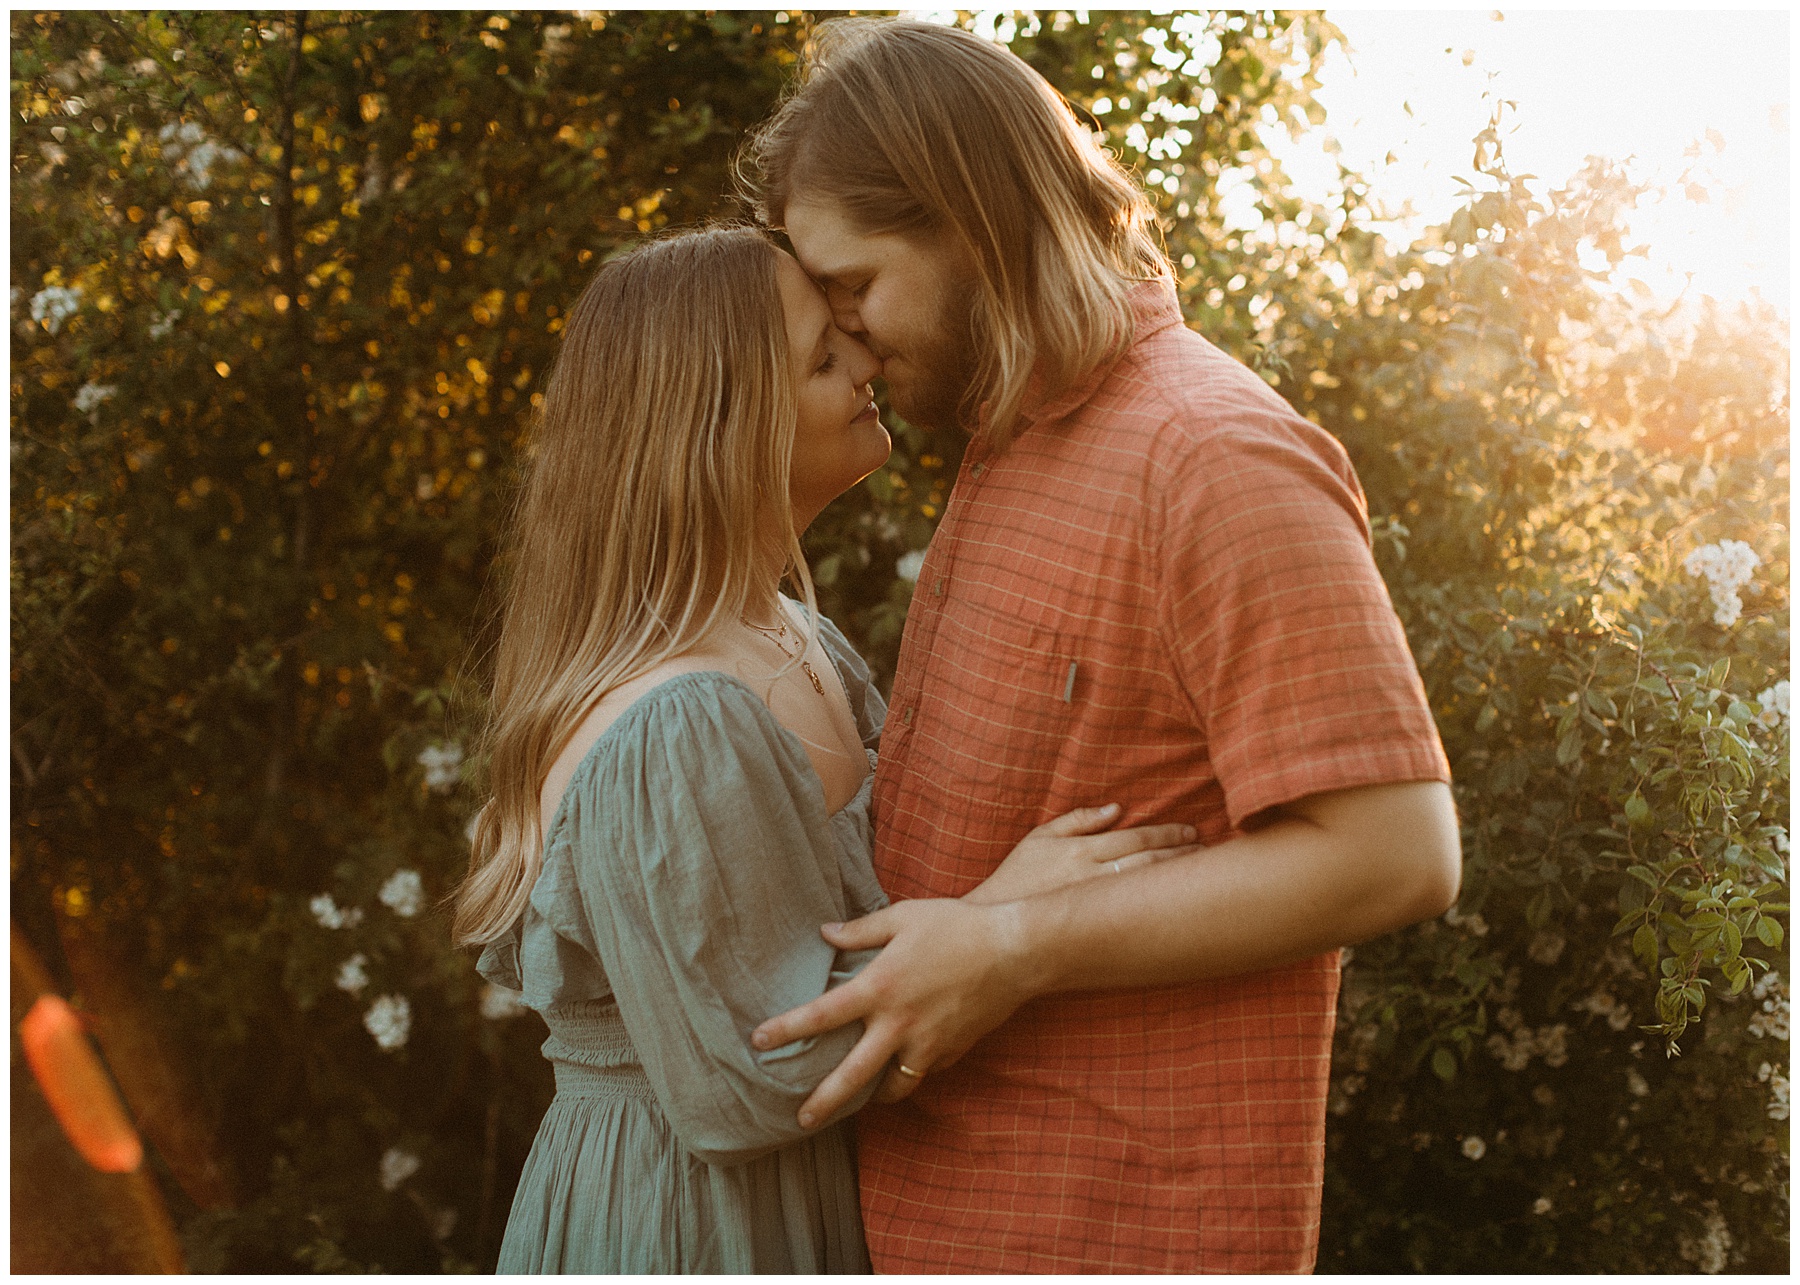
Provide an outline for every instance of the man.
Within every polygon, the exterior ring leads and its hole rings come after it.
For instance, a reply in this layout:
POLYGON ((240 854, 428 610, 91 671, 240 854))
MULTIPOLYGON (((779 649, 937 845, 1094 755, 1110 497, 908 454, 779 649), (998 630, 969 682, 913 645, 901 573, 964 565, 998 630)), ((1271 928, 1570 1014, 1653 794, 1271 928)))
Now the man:
POLYGON ((1143 196, 1081 129, 1058 94, 1009 51, 957 30, 910 21, 846 20, 822 28, 803 84, 748 148, 744 174, 764 219, 786 230, 802 264, 825 287, 838 323, 881 357, 894 408, 914 421, 967 426, 973 437, 949 507, 920 572, 899 663, 876 783, 876 869, 896 904, 859 922, 824 928, 839 948, 886 947, 856 980, 758 1029, 765 1048, 861 1019, 862 1039, 801 1111, 819 1119, 878 1074, 882 1101, 859 1118, 862 1197, 871 1250, 878 1271, 1307 1271, 1316 1257, 1324 1114, 1340 947, 1442 912, 1456 899, 1460 857, 1446 764, 1404 637, 1370 557, 1363 497, 1342 449, 1243 367, 1185 328, 1143 196), (1191 821, 1207 850, 1001 906, 959 902, 1032 826, 1071 807, 1117 800, 1125 822, 1191 821))

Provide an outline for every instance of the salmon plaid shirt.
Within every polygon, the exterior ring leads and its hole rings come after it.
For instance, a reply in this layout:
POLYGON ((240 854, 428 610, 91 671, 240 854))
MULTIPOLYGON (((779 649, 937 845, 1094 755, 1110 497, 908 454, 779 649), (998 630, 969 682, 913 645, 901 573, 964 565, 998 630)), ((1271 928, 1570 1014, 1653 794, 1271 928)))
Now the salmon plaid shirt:
MULTIPOLYGON (((1120 801, 1126 824, 1190 821, 1209 845, 1229 839, 1262 810, 1325 790, 1449 776, 1446 760, 1399 622, 1371 557, 1364 498, 1343 449, 1243 366, 1185 327, 1167 280, 1134 288, 1135 340, 1125 354, 1031 415, 1012 445, 997 456, 972 446, 915 585, 875 785, 877 875, 893 899, 961 896, 986 877, 1029 829, 1074 807, 1120 801)), ((1335 950, 1286 967, 1196 985, 1050 996, 1030 1003, 900 1105, 867 1108, 858 1118, 862 1200, 872 1257, 879 1272, 1261 1272, 1310 1270, 1317 1253, 1327 1083, 1339 965, 1335 950)))

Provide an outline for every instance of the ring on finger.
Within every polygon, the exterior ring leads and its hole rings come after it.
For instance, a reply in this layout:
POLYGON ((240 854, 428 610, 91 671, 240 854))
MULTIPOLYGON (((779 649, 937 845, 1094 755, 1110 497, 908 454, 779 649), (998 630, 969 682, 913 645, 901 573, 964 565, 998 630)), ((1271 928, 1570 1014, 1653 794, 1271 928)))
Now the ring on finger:
POLYGON ((902 1062, 896 1061, 896 1069, 901 1074, 916 1081, 922 1081, 925 1076, 925 1072, 913 1069, 902 1062))

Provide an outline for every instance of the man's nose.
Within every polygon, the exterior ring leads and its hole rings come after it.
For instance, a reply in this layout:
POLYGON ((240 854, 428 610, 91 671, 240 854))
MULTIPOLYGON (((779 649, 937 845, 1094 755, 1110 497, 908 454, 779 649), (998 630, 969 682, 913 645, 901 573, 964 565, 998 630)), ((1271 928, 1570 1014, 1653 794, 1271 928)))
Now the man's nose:
POLYGON ((866 384, 881 373, 882 363, 861 339, 846 331, 849 344, 847 355, 850 375, 853 384, 859 385, 866 384))
POLYGON ((827 300, 832 312, 834 324, 847 335, 861 336, 864 332, 860 316, 860 310, 852 293, 843 289, 834 287, 827 294, 827 300))

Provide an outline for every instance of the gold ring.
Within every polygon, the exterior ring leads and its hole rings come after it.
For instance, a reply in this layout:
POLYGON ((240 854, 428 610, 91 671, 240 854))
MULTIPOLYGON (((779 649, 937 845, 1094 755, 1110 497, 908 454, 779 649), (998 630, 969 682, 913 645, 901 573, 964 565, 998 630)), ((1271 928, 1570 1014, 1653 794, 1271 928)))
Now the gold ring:
POLYGON ((925 1077, 925 1073, 911 1068, 900 1062, 896 1062, 896 1069, 903 1075, 915 1080, 921 1080, 925 1077))

